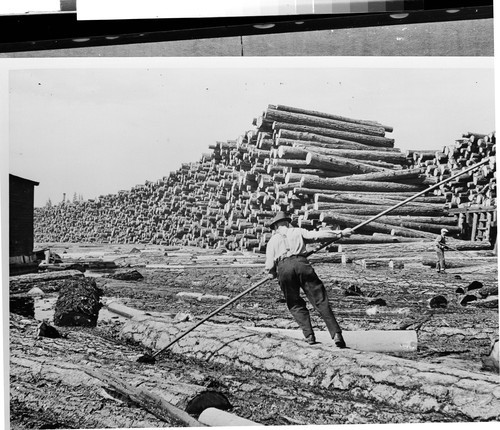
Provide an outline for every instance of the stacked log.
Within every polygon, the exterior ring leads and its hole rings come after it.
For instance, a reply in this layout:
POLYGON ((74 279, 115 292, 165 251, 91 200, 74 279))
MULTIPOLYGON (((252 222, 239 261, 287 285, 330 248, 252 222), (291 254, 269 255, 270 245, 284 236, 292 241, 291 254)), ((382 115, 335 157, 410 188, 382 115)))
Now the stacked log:
MULTIPOLYGON (((457 225, 462 229, 464 236, 472 240, 496 242, 496 196, 496 165, 492 162, 471 173, 462 176, 440 187, 434 191, 435 196, 445 196, 447 212, 457 217, 457 225)), ((431 151, 408 151, 406 155, 413 167, 425 168, 426 175, 440 181, 480 161, 486 157, 494 157, 496 153, 496 144, 495 133, 485 134, 466 132, 452 144, 445 146, 441 150, 431 151)))
MULTIPOLYGON (((336 115, 279 105, 269 105, 266 111, 252 122, 255 127, 233 140, 219 141, 209 147, 211 153, 203 153, 199 162, 185 163, 177 170, 157 181, 151 181, 117 193, 82 202, 67 203, 35 210, 35 236, 37 242, 85 242, 158 244, 168 246, 190 246, 263 252, 271 233, 267 225, 278 209, 286 211, 292 216, 294 224, 307 229, 346 227, 345 219, 362 221, 457 171, 461 166, 429 168, 433 159, 443 163, 447 157, 414 152, 406 154, 394 147, 394 139, 386 136, 393 128, 374 121, 347 118, 336 115)), ((377 241, 371 235, 375 233, 389 234, 396 237, 428 239, 444 226, 454 235, 463 238, 464 228, 457 215, 449 213, 450 192, 441 190, 434 195, 423 197, 360 233, 358 240, 370 235, 370 242, 377 241)), ((469 150, 469 160, 476 160, 476 147, 486 149, 479 155, 486 156, 494 153, 494 137, 481 136, 469 150)), ((493 178, 491 172, 483 172, 475 176, 479 188, 493 178)), ((490 197, 495 187, 488 182, 490 197)))

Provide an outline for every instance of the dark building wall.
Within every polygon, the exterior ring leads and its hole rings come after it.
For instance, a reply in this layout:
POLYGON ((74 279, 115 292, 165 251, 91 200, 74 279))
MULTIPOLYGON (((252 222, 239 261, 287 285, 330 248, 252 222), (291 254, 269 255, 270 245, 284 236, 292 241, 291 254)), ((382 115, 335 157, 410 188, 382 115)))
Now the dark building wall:
POLYGON ((216 38, 103 46, 20 52, 0 53, 0 57, 121 57, 155 57, 252 56, 440 56, 494 56, 494 42, 493 19, 477 19, 427 23, 311 31, 216 38))
POLYGON ((13 175, 9 175, 9 253, 10 257, 24 255, 30 255, 33 250, 34 239, 33 235, 34 213, 34 188, 38 183, 13 175))

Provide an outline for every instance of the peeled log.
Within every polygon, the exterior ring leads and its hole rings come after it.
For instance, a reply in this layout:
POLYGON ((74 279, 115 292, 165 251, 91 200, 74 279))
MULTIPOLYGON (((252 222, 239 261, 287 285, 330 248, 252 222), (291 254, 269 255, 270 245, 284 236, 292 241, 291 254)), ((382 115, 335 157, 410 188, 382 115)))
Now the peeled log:
POLYGON ((54 324, 61 326, 84 326, 95 327, 97 323, 99 311, 101 306, 100 299, 103 293, 101 289, 97 287, 95 279, 85 278, 84 279, 76 280, 65 285, 61 289, 55 306, 54 317, 54 324))
POLYGON ((363 144, 374 147, 377 147, 377 151, 381 148, 394 148, 394 139, 384 137, 348 132, 319 127, 308 126, 297 124, 292 124, 280 122, 275 122, 273 125, 273 129, 277 130, 284 129, 295 131, 315 134, 363 144))
MULTIPOLYGON (((417 333, 412 330, 365 330, 349 331, 343 330, 342 334, 349 348, 361 351, 380 352, 408 352, 417 350, 417 333)), ((260 332, 274 333, 300 340, 304 338, 301 330, 284 329, 264 327, 250 327, 247 329, 260 332)), ((332 342, 331 335, 326 331, 319 331, 315 330, 315 337, 318 342, 328 344, 332 342)))
MULTIPOLYGON (((386 250, 396 251, 403 255, 405 254, 412 253, 428 252, 435 251, 435 246, 433 241, 420 241, 422 242, 404 243, 400 243, 392 244, 389 246, 368 244, 364 245, 339 245, 339 252, 356 252, 371 253, 374 255, 383 254, 386 250)), ((489 250, 488 243, 477 241, 478 242, 458 241, 448 241, 450 245, 461 251, 472 250, 489 250)))
POLYGON ((415 193, 422 191, 422 187, 416 185, 412 185, 388 182, 364 181, 356 181, 343 178, 335 178, 331 179, 327 178, 323 178, 303 177, 301 180, 301 187, 306 188, 326 190, 324 189, 343 191, 360 191, 383 192, 410 192, 415 193))
MULTIPOLYGON (((286 339, 269 333, 249 335, 248 330, 234 325, 220 325, 205 323, 171 347, 173 352, 198 359, 260 372, 266 372, 273 377, 284 378, 312 386, 321 386, 326 389, 341 390, 371 402, 379 402, 422 413, 439 412, 453 418, 457 413, 473 419, 493 420, 499 417, 500 403, 500 394, 497 377, 493 375, 454 369, 439 365, 412 361, 370 352, 336 348, 332 345, 322 344, 306 347, 303 340, 286 339)), ((178 323, 166 318, 131 319, 125 323, 121 332, 122 337, 140 342, 146 347, 159 350, 181 333, 190 328, 192 324, 178 323)))
POLYGON ((204 410, 200 415, 198 419, 201 423, 211 427, 224 427, 257 426, 261 426, 263 425, 221 410, 216 408, 211 407, 204 410))

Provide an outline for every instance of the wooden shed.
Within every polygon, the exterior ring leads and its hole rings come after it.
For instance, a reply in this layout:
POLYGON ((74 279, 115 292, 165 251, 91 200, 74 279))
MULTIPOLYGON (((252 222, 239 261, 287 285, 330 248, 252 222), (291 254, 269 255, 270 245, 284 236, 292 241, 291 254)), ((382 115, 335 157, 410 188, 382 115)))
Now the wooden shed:
POLYGON ((13 270, 17 273, 20 271, 30 271, 29 267, 33 265, 34 261, 33 247, 34 243, 34 187, 40 183, 14 175, 9 174, 9 259, 11 274, 13 270))

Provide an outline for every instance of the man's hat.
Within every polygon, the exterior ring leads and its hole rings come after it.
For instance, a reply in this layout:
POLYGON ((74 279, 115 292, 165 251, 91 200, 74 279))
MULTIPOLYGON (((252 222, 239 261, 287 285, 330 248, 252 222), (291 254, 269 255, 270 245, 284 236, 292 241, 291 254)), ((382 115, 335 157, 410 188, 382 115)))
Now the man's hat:
POLYGON ((441 228, 441 233, 448 233, 449 231, 447 229, 443 228, 442 230, 441 228))
POLYGON ((272 227, 278 222, 284 220, 290 222, 292 221, 290 217, 285 214, 285 212, 281 211, 279 211, 269 225, 270 228, 274 228, 272 227))

